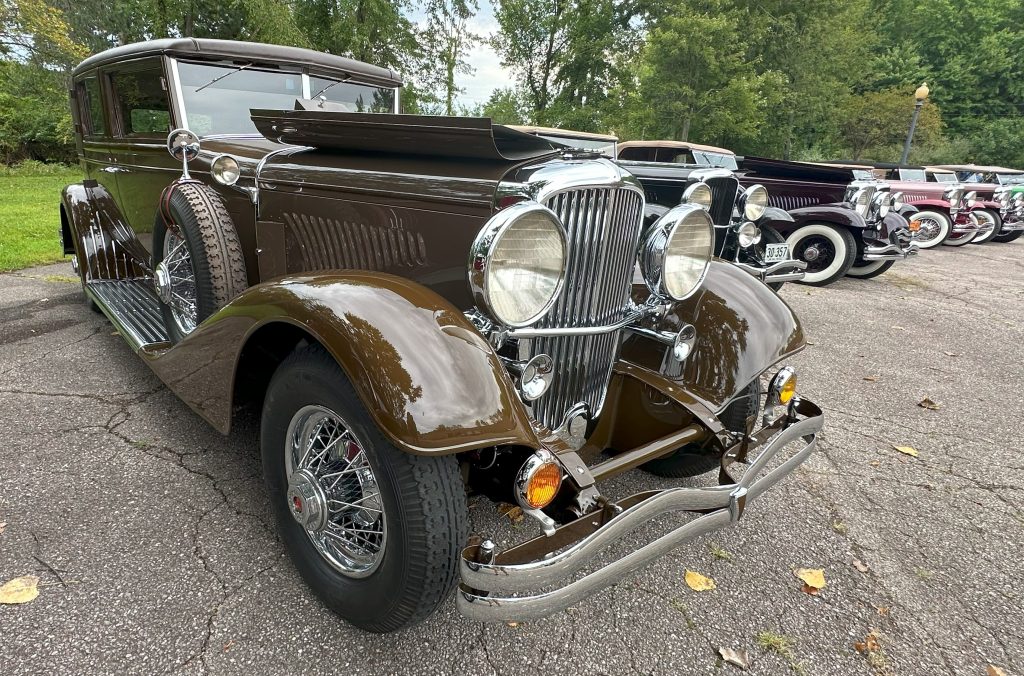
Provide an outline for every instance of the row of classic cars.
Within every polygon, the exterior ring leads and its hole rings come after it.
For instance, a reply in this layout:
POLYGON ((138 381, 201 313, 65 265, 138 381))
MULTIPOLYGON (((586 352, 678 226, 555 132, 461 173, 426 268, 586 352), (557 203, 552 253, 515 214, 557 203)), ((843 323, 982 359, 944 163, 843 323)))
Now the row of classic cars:
POLYGON ((747 169, 706 162, 617 161, 601 136, 502 126, 482 118, 401 115, 401 79, 391 70, 299 48, 204 39, 164 39, 119 47, 85 59, 72 74, 71 108, 83 179, 63 189, 59 207, 61 237, 89 304, 107 317, 129 346, 182 401, 220 433, 229 434, 239 406, 252 406, 260 416, 259 445, 267 492, 285 548, 302 577, 325 605, 359 628, 391 632, 431 615, 456 587, 457 607, 479 620, 527 620, 556 613, 610 585, 692 538, 738 522, 759 497, 813 454, 823 423, 822 410, 798 394, 796 372, 784 362, 806 345, 799 319, 771 286, 798 280, 822 283, 853 266, 865 277, 916 251, 911 225, 891 218, 907 210, 887 186, 838 167, 813 169, 831 195, 819 204, 799 204, 799 181, 746 157, 747 169), (472 493, 519 507, 538 532, 532 539, 503 548, 470 529, 467 500, 472 493), (717 485, 679 485, 623 497, 610 494, 605 480, 636 468, 671 480, 717 471, 717 485), (667 513, 688 517, 642 546, 621 552, 623 536, 667 513), (812 206, 847 224, 838 239, 800 211, 812 206))

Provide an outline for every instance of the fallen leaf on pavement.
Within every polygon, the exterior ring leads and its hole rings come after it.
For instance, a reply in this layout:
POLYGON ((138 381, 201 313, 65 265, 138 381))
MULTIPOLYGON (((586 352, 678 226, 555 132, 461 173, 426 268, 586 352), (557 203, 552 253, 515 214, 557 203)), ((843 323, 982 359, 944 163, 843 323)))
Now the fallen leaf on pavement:
POLYGON ((857 642, 853 645, 858 652, 865 654, 877 652, 880 648, 879 642, 878 641, 879 635, 876 630, 872 630, 865 638, 864 642, 857 642))
POLYGON ((862 573, 867 573, 869 569, 869 566, 860 560, 855 558, 852 563, 857 570, 862 573))
POLYGON ((506 623, 508 627, 513 628, 519 627, 519 623, 514 621, 510 621, 506 623))
POLYGON ((874 460, 869 463, 871 466, 876 467, 880 466, 880 461, 876 460, 874 460))
POLYGON ((988 665, 986 672, 987 676, 1008 676, 1006 671, 999 667, 992 665, 988 665))
POLYGON ((957 353, 952 352, 946 351, 943 353, 947 356, 952 357, 954 357, 961 356, 957 353))
POLYGON ((890 608, 888 607, 876 607, 876 612, 877 610, 878 615, 885 617, 889 615, 890 608))
POLYGON ((749 657, 747 652, 743 650, 735 650, 731 648, 719 647, 719 653, 722 660, 743 670, 749 669, 749 657))
POLYGON ((699 592, 712 590, 716 589, 716 583, 710 578, 693 571, 687 570, 684 575, 684 579, 687 585, 693 590, 699 592))
POLYGON ((1 535, 4 531, 7 524, 7 522, 0 522, 0 533, 1 535))
POLYGON ((0 604, 21 604, 29 602, 35 599, 39 594, 37 587, 40 579, 37 575, 27 575, 10 580, 0 587, 0 604))
POLYGON ((865 381, 871 382, 875 382, 879 379, 875 376, 866 376, 862 379, 865 381))
POLYGON ((823 569, 808 569, 805 568, 794 571, 795 576, 805 583, 804 591, 810 594, 816 594, 818 590, 826 586, 823 569))
POLYGON ((904 327, 895 325, 891 327, 895 330, 899 330, 903 331, 907 330, 904 327))
POLYGON ((925 396, 918 404, 919 407, 925 408, 931 410, 939 410, 940 405, 929 398, 925 396))
POLYGON ((919 452, 915 448, 907 446, 901 446, 893 445, 893 448, 899 452, 913 457, 919 457, 919 452))
POLYGON ((524 516, 522 508, 508 503, 500 503, 497 507, 499 513, 503 516, 507 516, 512 523, 518 523, 523 520, 524 516))

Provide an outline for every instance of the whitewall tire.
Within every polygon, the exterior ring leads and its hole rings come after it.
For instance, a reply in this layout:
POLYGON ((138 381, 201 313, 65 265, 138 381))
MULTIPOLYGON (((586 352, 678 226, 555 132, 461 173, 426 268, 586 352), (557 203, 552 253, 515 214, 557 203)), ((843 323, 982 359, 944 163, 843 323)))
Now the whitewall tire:
POLYGON ((844 276, 852 266, 857 254, 856 240, 850 231, 838 225, 814 223, 801 226, 787 237, 787 243, 793 258, 808 263, 802 283, 817 286, 827 285, 844 276))
POLYGON ((912 220, 920 222, 920 228, 916 242, 920 249, 931 249, 940 245, 949 236, 951 229, 951 222, 948 216, 938 211, 920 211, 910 216, 912 220))

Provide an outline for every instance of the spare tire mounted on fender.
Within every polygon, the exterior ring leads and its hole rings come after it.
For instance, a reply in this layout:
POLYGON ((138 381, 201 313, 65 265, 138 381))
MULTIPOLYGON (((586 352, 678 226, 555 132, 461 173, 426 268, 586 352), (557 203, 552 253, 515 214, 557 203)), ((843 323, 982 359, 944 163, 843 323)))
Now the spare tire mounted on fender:
POLYGON ((197 182, 181 182, 170 185, 161 196, 161 208, 155 221, 153 257, 155 265, 155 285, 160 298, 165 325, 171 342, 176 343, 193 331, 200 323, 232 300, 248 287, 244 258, 235 226, 220 197, 211 189, 197 182))

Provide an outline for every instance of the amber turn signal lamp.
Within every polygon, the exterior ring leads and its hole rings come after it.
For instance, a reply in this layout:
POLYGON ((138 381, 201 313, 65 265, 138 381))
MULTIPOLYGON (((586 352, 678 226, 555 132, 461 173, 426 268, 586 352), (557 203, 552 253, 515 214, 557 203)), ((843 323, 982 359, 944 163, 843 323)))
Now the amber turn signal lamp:
POLYGON ((547 450, 540 450, 529 457, 523 465, 516 478, 516 497, 524 509, 541 509, 547 506, 557 496, 562 480, 562 472, 561 467, 555 458, 547 450))
POLYGON ((797 379, 794 372, 782 385, 779 391, 779 400, 781 404, 788 404, 795 394, 797 385, 797 379))

